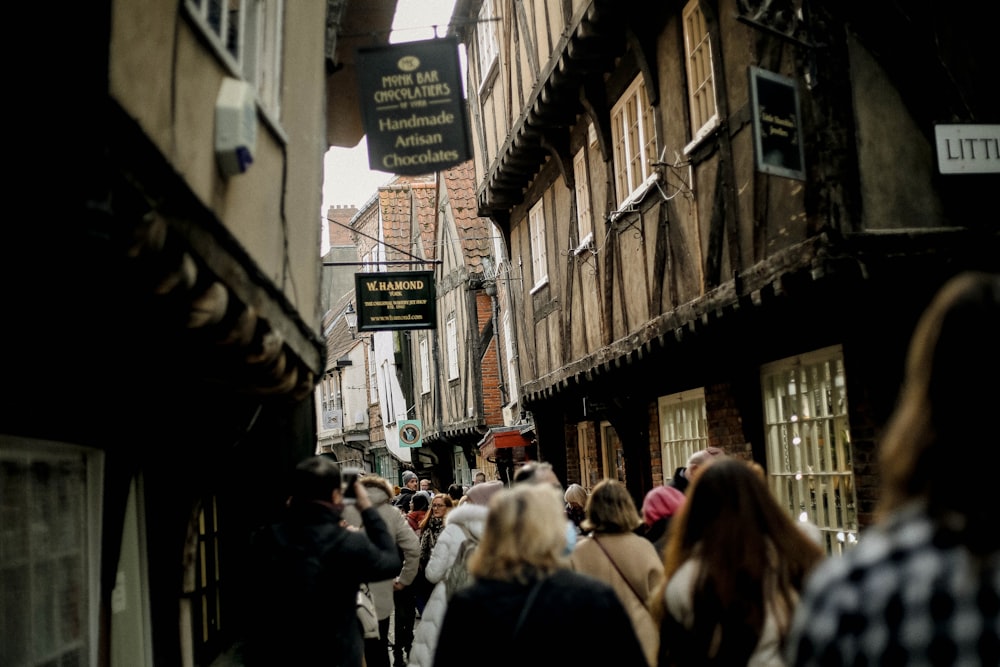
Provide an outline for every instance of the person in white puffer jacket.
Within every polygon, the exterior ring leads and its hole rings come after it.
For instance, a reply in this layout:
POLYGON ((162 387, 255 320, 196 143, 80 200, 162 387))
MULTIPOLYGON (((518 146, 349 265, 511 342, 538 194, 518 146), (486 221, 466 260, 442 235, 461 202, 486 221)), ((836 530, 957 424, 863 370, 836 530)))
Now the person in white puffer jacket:
POLYGON ((434 588, 421 616, 409 655, 407 667, 432 667, 440 629, 447 607, 447 594, 444 579, 449 568, 457 557, 460 546, 466 537, 463 528, 480 540, 484 530, 489 499, 498 491, 505 487, 502 481, 493 481, 474 485, 468 490, 466 501, 453 509, 447 515, 445 527, 432 551, 425 572, 427 580, 434 584, 434 588))

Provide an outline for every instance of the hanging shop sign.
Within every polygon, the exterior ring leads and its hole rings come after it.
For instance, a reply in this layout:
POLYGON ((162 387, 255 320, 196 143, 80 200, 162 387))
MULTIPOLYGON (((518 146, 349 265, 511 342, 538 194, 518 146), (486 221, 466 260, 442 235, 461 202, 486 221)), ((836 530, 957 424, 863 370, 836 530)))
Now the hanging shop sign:
POLYGON ((422 446, 422 424, 420 420, 404 420, 399 422, 399 442, 401 447, 418 448, 422 446))
POLYGON ((457 38, 451 37, 358 49, 356 61, 361 102, 371 169, 405 175, 416 175, 438 172, 466 161, 471 157, 466 103, 463 97, 457 38))
POLYGON ((799 180, 805 180, 804 156, 799 97, 796 82, 792 79, 767 70, 751 67, 750 76, 756 167, 757 171, 799 180))
POLYGON ((358 331, 411 329, 436 329, 436 299, 433 271, 394 271, 374 273, 355 273, 355 292, 358 304, 358 331))

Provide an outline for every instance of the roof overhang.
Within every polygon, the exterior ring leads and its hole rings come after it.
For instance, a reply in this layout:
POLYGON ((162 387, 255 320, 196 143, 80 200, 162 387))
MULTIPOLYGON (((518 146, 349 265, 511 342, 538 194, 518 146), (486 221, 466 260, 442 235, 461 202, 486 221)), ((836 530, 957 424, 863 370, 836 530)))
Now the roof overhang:
POLYGON ((328 0, 327 51, 327 145, 348 148, 356 146, 365 134, 363 126, 355 60, 357 48, 387 45, 396 10, 397 0, 328 0))

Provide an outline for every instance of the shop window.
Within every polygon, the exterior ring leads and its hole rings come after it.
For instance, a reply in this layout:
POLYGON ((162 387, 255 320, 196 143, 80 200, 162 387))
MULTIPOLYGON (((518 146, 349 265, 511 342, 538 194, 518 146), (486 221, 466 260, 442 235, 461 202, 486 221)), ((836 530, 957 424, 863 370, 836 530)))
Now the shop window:
POLYGON ((709 446, 705 398, 703 389, 699 388, 658 398, 662 466, 662 472, 665 482, 671 478, 677 468, 684 467, 692 454, 709 446))
POLYGON ((854 459, 849 432, 846 380, 842 350, 839 345, 764 365, 761 371, 766 442, 766 461, 769 483, 778 500, 796 520, 811 522, 819 526, 827 552, 835 555, 854 545, 858 538, 857 510, 853 466, 854 459))
POLYGON ((100 595, 98 546, 101 542, 100 514, 103 489, 101 452, 65 444, 4 437, 0 453, 0 525, 3 529, 0 545, 0 598, 4 607, 0 655, 0 664, 29 666, 58 665, 97 665, 98 610, 100 595))

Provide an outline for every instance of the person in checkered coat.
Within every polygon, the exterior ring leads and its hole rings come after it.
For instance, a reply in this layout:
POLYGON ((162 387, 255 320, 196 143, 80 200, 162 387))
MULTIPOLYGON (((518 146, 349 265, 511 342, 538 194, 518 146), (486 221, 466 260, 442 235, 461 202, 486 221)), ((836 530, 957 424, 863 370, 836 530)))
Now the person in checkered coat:
POLYGON ((1000 665, 1000 540, 996 500, 996 469, 979 455, 997 447, 997 428, 990 418, 1000 406, 1000 274, 963 273, 948 280, 921 316, 909 346, 903 390, 880 447, 882 492, 877 523, 862 533, 858 545, 844 555, 828 559, 808 578, 785 649, 788 665, 1000 665))

